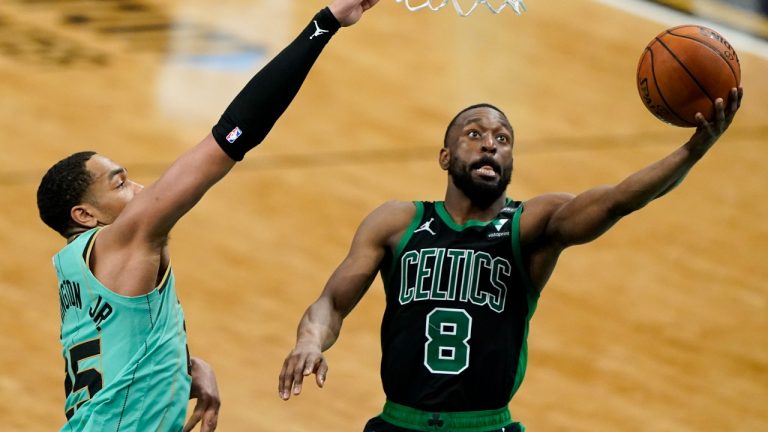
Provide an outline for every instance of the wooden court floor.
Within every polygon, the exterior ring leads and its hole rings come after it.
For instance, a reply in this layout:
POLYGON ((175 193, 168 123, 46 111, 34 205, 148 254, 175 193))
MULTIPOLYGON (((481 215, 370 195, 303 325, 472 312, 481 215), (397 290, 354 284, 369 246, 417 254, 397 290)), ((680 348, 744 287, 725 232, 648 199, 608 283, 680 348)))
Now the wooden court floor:
MULTIPOLYGON (((378 376, 379 326, 384 300, 379 280, 345 323, 340 340, 327 354, 331 369, 325 389, 306 386, 305 394, 286 403, 277 397, 277 377, 284 357, 292 347, 299 318, 344 255, 359 220, 384 200, 442 199, 446 180, 436 161, 445 125, 457 110, 473 103, 487 101, 505 110, 516 128, 516 170, 508 193, 521 200, 549 191, 577 192, 599 184, 615 182, 682 145, 692 131, 663 125, 641 105, 634 82, 636 63, 645 44, 667 26, 596 2, 531 0, 525 16, 493 15, 482 10, 463 20, 449 11, 410 13, 394 1, 384 0, 357 26, 342 30, 327 48, 296 99, 265 142, 216 187, 173 231, 171 249, 193 354, 208 360, 217 371, 223 401, 219 431, 359 431, 368 418, 378 414, 384 400, 378 376)), ((510 410, 533 431, 768 431, 768 154, 768 59, 734 46, 740 53, 745 93, 743 106, 731 129, 673 193, 624 220, 603 238, 565 252, 532 321, 528 375, 510 410)), ((324 3, 316 1, 4 0, 0 4, 0 296, 0 416, 3 431, 54 431, 63 424, 63 384, 56 283, 49 259, 64 243, 38 220, 34 197, 38 181, 49 165, 75 151, 91 148, 123 164, 137 181, 151 183, 176 156, 202 138, 249 76, 288 42, 324 3)))

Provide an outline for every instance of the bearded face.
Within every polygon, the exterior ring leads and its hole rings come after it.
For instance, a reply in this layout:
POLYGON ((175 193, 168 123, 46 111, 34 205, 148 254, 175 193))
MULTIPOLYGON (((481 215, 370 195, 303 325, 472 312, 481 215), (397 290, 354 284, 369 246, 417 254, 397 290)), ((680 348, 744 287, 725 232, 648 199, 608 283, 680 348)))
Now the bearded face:
POLYGON ((455 186, 460 190, 478 207, 482 209, 488 208, 492 204, 504 193, 511 180, 512 167, 501 167, 497 161, 489 156, 485 156, 471 163, 461 160, 453 155, 449 160, 448 172, 452 179, 455 186))
POLYGON ((481 209, 487 209, 501 198, 510 182, 513 166, 512 150, 514 145, 514 131, 506 116, 496 108, 487 104, 479 104, 468 107, 455 116, 447 128, 440 156, 441 167, 448 171, 453 186, 471 201, 473 205, 481 209))

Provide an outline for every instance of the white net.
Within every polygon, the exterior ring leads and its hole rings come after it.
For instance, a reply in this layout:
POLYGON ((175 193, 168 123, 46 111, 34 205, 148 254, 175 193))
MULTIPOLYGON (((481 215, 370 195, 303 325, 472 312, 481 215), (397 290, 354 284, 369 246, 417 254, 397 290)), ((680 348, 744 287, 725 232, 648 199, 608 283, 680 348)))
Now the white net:
MULTIPOLYGON (((462 5, 459 0, 450 0, 454 7, 458 15, 465 17, 469 15, 480 5, 485 5, 489 10, 495 14, 499 13, 507 7, 509 7, 518 15, 527 10, 523 0, 497 0, 496 2, 500 6, 495 6, 488 0, 475 0, 465 1, 468 5, 466 9, 462 5)), ((407 9, 411 11, 417 11, 425 8, 434 11, 438 11, 448 4, 449 0, 433 0, 425 0, 420 4, 413 5, 417 0, 396 0, 397 3, 404 3, 407 9)))

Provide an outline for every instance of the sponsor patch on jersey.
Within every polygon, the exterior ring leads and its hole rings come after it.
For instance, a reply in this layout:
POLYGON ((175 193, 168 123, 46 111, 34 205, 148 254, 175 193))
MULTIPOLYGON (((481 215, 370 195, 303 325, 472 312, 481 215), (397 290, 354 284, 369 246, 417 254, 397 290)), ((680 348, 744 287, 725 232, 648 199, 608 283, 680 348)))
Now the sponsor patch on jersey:
POLYGON ((501 232, 492 232, 487 235, 487 238, 491 238, 506 237, 510 235, 509 231, 505 231, 501 232))
POLYGON ((236 127, 226 136, 226 140, 230 143, 234 143, 242 134, 242 131, 238 128, 240 127, 236 127))

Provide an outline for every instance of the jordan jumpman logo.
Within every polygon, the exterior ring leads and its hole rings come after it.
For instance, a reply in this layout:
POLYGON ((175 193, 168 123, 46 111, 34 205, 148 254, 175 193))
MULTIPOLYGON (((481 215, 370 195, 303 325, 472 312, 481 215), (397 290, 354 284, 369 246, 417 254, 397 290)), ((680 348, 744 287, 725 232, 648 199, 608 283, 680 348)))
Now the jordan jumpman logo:
POLYGON ((314 26, 315 24, 316 29, 313 35, 311 35, 309 39, 313 39, 315 37, 328 32, 328 30, 321 29, 316 21, 317 20, 313 20, 314 26))

